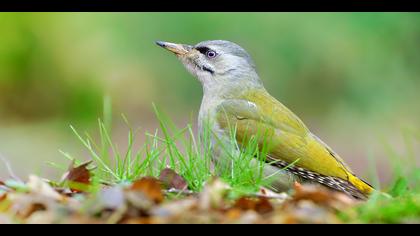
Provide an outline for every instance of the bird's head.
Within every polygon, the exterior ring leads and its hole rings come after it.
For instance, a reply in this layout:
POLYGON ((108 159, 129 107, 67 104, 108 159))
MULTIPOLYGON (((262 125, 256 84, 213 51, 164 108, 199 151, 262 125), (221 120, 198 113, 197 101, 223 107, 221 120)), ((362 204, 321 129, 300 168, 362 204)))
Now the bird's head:
POLYGON ((245 86, 249 86, 253 87, 258 86, 262 86, 255 69, 255 65, 250 56, 242 47, 232 42, 221 40, 213 40, 209 41, 204 41, 199 43, 194 46, 183 44, 179 44, 159 41, 155 42, 160 46, 174 53, 181 61, 190 73, 196 77, 202 84, 205 90, 207 89, 232 88, 230 87, 240 88, 245 86))

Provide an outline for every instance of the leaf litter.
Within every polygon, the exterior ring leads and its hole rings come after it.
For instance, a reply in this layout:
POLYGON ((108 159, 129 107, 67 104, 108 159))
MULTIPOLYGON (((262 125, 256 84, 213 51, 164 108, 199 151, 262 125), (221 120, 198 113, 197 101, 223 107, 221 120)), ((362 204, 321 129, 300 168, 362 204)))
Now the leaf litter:
POLYGON ((28 181, 10 186, 5 182, 0 181, 0 223, 72 223, 82 224, 111 223, 134 224, 175 223, 273 223, 342 223, 337 215, 339 211, 355 206, 358 202, 344 194, 333 191, 318 185, 303 185, 296 183, 290 194, 273 192, 268 189, 262 188, 255 194, 232 198, 233 189, 219 178, 213 178, 208 181, 201 192, 197 193, 189 190, 187 181, 172 169, 168 168, 162 170, 158 178, 146 176, 130 183, 124 183, 112 185, 100 185, 99 191, 92 191, 92 173, 91 162, 87 162, 77 166, 73 162, 58 185, 34 175, 29 176, 28 181))

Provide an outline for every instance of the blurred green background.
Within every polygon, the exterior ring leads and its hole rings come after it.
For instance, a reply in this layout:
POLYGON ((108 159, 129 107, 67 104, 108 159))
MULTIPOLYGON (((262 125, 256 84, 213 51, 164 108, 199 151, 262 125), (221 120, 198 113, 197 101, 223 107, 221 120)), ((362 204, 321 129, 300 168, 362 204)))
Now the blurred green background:
MULTIPOLYGON (((368 179, 375 166, 381 179, 385 184, 392 175, 389 158, 396 157, 397 162, 410 157, 419 160, 420 84, 420 14, 414 13, 0 13, 0 156, 8 161, 16 173, 24 178, 29 172, 47 176, 56 176, 58 172, 44 163, 48 161, 63 163, 67 162, 58 151, 60 149, 82 158, 88 157, 70 129, 69 124, 90 132, 95 132, 97 119, 102 116, 103 96, 110 96, 113 106, 115 139, 120 146, 125 146, 126 129, 119 115, 124 112, 134 127, 140 126, 142 130, 152 132, 158 127, 152 108, 153 102, 181 126, 187 124, 198 113, 202 92, 200 84, 188 74, 174 56, 156 46, 153 41, 160 40, 192 44, 209 39, 223 39, 233 41, 244 47, 253 57, 267 89, 306 122, 309 127, 348 161, 356 173, 368 179)), ((0 178, 6 178, 9 174, 2 162, 0 166, 0 178)))

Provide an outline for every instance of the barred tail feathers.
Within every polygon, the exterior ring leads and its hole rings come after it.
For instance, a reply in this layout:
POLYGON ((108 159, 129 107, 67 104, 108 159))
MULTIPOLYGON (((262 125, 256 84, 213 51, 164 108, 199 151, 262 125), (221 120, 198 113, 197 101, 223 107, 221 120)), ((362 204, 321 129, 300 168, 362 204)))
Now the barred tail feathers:
POLYGON ((282 169, 287 168, 285 169, 293 174, 298 176, 307 181, 315 182, 321 184, 330 188, 347 194, 357 199, 363 200, 367 199, 368 194, 373 191, 372 187, 360 179, 355 176, 350 177, 349 181, 342 179, 337 177, 327 176, 314 172, 295 166, 291 166, 286 162, 272 159, 272 165, 282 169))

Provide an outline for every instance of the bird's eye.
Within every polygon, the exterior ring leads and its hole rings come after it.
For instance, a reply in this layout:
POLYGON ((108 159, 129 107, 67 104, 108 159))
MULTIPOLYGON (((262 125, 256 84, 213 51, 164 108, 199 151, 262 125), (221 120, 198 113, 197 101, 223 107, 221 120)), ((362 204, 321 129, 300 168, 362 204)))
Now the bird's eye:
POLYGON ((216 52, 212 50, 208 50, 206 53, 206 55, 208 58, 212 58, 216 57, 217 53, 216 52))

